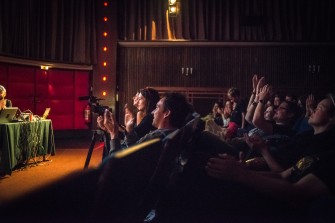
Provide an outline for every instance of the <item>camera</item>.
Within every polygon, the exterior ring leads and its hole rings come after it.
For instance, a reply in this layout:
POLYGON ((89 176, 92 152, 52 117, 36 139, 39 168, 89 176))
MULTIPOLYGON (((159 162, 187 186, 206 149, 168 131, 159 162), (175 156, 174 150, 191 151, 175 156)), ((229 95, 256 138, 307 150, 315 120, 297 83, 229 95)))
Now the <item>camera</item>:
POLYGON ((108 109, 111 113, 113 109, 107 106, 100 105, 98 101, 104 99, 100 99, 95 96, 82 96, 84 97, 79 97, 79 100, 88 100, 92 112, 98 115, 103 115, 106 109, 108 109))

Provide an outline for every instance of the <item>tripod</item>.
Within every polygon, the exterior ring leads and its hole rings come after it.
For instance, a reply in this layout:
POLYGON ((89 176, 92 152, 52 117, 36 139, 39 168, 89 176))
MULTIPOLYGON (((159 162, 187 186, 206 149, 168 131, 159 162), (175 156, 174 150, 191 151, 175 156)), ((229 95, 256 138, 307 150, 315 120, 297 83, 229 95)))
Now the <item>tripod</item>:
POLYGON ((108 155, 110 148, 110 141, 108 133, 103 131, 104 130, 93 130, 93 133, 88 152, 85 163, 84 168, 85 169, 88 167, 92 154, 97 137, 99 136, 101 137, 100 140, 103 139, 104 143, 102 158, 103 159, 108 155))

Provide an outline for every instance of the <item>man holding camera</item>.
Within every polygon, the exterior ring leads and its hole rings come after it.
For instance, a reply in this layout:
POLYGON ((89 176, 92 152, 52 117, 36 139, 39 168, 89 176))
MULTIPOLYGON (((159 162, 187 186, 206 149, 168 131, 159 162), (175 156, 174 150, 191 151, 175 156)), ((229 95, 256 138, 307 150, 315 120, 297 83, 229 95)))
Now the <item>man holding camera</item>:
MULTIPOLYGON (((163 138, 178 128, 182 127, 185 123, 187 116, 191 113, 190 105, 187 101, 184 95, 177 93, 167 93, 160 99, 156 106, 156 109, 152 113, 154 117, 152 125, 157 128, 157 129, 147 134, 143 137, 137 141, 137 144, 154 138, 163 138)), ((110 154, 111 154, 119 150, 123 149, 121 145, 120 140, 118 137, 119 133, 119 125, 115 118, 114 114, 107 110, 106 109, 103 116, 99 116, 97 119, 98 126, 108 132, 110 136, 110 154)))

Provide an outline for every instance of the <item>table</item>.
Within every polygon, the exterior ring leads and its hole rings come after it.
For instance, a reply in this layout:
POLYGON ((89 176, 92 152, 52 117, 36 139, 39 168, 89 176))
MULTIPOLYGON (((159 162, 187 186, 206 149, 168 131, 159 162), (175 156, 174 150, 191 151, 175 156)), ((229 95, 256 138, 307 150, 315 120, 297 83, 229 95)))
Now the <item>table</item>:
POLYGON ((28 161, 41 155, 44 161, 47 154, 55 155, 55 147, 53 131, 52 124, 52 120, 46 119, 48 120, 43 120, 28 122, 20 122, 6 123, 0 124, 0 174, 11 174, 13 169, 19 164, 24 164, 30 162, 28 161))

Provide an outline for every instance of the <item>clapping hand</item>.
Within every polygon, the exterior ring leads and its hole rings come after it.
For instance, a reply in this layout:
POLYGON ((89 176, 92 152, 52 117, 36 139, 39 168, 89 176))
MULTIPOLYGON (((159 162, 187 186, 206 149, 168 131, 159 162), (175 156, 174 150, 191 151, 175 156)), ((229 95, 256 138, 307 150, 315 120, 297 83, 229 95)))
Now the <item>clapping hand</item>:
POLYGON ((313 94, 310 94, 306 99, 306 112, 305 117, 309 117, 316 107, 316 102, 315 98, 313 94))
MULTIPOLYGON (((104 113, 103 122, 104 130, 108 131, 112 139, 118 138, 118 135, 119 125, 115 118, 114 114, 112 113, 107 109, 106 109, 104 113)), ((99 120, 100 120, 99 116, 98 119, 99 120)))
POLYGON ((131 132, 133 129, 135 118, 133 114, 128 107, 127 103, 125 106, 125 113, 124 124, 126 128, 126 130, 127 132, 131 132))

